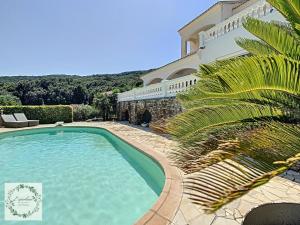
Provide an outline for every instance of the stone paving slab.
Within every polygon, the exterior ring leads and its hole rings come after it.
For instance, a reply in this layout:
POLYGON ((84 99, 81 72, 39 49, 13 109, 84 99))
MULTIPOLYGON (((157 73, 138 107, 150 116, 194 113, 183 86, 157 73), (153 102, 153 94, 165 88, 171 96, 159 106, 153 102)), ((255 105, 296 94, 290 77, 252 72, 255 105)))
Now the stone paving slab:
MULTIPOLYGON (((288 171, 281 176, 276 177, 266 184, 252 190, 240 198, 235 200, 224 206, 213 214, 206 214, 203 210, 203 208, 192 203, 188 198, 188 190, 183 190, 187 193, 183 196, 180 207, 171 224, 174 225, 241 225, 246 214, 252 209, 266 203, 278 203, 283 202, 300 203, 300 174, 293 171, 288 171)), ((116 132, 120 132, 130 140, 143 144, 167 156, 168 152, 178 146, 176 142, 162 136, 152 133, 148 129, 121 123, 111 122, 92 122, 90 123, 84 122, 68 124, 67 126, 88 126, 108 128, 116 132)), ((15 129, 0 128, 0 132, 15 129)), ((44 127, 42 125, 38 127, 44 127)))

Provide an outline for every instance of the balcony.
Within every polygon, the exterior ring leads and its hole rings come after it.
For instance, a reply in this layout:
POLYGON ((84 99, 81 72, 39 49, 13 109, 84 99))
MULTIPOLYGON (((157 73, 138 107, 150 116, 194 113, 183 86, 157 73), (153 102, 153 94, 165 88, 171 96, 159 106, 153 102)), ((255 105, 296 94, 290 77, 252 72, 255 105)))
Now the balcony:
POLYGON ((236 39, 241 37, 251 39, 256 39, 256 37, 245 29, 242 25, 246 18, 251 17, 259 19, 265 21, 284 21, 284 19, 280 13, 272 7, 269 3, 264 0, 260 0, 255 3, 251 5, 218 24, 217 24, 208 30, 199 33, 200 39, 200 49, 198 53, 200 60, 200 64, 208 64, 215 61, 243 55, 247 54, 248 52, 240 47, 236 42, 236 39))
POLYGON ((276 11, 275 10, 266 0, 259 0, 258 2, 250 6, 238 13, 234 15, 220 23, 215 25, 215 26, 208 30, 199 34, 200 37, 202 37, 202 41, 205 43, 201 43, 202 45, 210 41, 218 38, 238 28, 242 27, 243 22, 245 21, 247 17, 258 18, 262 18, 276 11))
POLYGON ((149 85, 142 88, 138 88, 122 93, 121 92, 118 96, 118 102, 129 101, 141 100, 150 99, 155 99, 164 98, 175 97, 177 93, 183 92, 186 91, 196 84, 199 79, 200 78, 194 75, 188 75, 186 76, 171 80, 163 80, 161 83, 149 85))

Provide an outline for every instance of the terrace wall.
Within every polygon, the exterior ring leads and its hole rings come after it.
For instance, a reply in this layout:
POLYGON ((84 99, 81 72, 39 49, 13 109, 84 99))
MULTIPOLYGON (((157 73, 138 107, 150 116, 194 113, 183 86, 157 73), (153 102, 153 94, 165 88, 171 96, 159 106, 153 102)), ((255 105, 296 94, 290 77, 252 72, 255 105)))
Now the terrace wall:
POLYGON ((161 119, 165 119, 173 116, 181 112, 182 112, 182 108, 179 102, 174 98, 164 98, 160 99, 152 99, 142 100, 130 101, 118 102, 118 108, 117 106, 118 116, 118 120, 123 121, 128 121, 133 124, 137 125, 142 123, 146 112, 151 114, 151 121, 154 122, 161 119))

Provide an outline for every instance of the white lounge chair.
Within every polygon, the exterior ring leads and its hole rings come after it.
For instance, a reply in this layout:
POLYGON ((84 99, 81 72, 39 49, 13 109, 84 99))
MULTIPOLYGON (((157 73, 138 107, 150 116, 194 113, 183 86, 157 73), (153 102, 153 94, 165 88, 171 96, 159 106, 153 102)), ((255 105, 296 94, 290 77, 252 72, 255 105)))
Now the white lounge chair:
POLYGON ((17 128, 28 127, 28 122, 26 121, 17 121, 13 115, 1 115, 1 117, 3 121, 5 127, 10 128, 17 128))
POLYGON ((23 113, 14 113, 14 117, 15 117, 17 121, 24 121, 28 122, 28 126, 35 126, 39 125, 39 120, 28 120, 25 114, 23 113))

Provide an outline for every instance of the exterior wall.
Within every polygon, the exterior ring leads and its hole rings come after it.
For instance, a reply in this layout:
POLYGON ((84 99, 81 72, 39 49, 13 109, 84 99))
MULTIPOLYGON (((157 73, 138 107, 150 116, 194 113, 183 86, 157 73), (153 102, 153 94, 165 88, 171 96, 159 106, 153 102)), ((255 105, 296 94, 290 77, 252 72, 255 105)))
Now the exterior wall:
MULTIPOLYGON (((209 40, 205 41, 205 48, 198 51, 198 55, 201 60, 200 61, 201 64, 205 64, 210 63, 214 61, 246 53, 246 51, 241 48, 236 44, 235 39, 241 37, 245 38, 256 39, 254 36, 247 31, 241 26, 240 27, 230 31, 214 39, 209 40)), ((274 11, 274 12, 264 17, 260 18, 261 20, 266 21, 284 21, 283 17, 278 11, 274 11)), ((232 20, 227 21, 227 20, 212 29, 213 31, 221 28, 232 20)), ((209 30, 208 33, 212 31, 209 30)))
POLYGON ((201 62, 199 56, 195 53, 177 61, 171 63, 145 75, 140 78, 144 81, 144 86, 147 86, 153 79, 157 78, 161 78, 162 80, 166 80, 171 74, 176 73, 176 72, 186 68, 189 68, 198 70, 199 66, 201 62))
POLYGON ((163 99, 156 99, 142 100, 134 101, 118 102, 118 120, 123 121, 127 120, 126 119, 126 111, 127 111, 129 115, 129 119, 128 117, 130 123, 138 125, 142 123, 142 117, 145 111, 147 110, 151 113, 152 119, 151 121, 154 122, 160 119, 167 118, 171 117, 181 112, 182 112, 182 108, 179 102, 174 98, 165 98, 163 99))
POLYGON ((222 21, 222 5, 220 4, 216 4, 210 11, 210 13, 208 14, 203 15, 197 18, 189 24, 188 24, 183 28, 179 31, 179 33, 181 37, 181 58, 185 57, 190 53, 191 53, 197 50, 191 46, 191 48, 188 53, 187 45, 187 42, 190 42, 191 45, 191 39, 195 39, 196 37, 197 41, 195 43, 199 42, 199 38, 197 34, 202 30, 204 30, 222 21))
POLYGON ((211 27, 223 21, 233 15, 233 8, 236 8, 247 0, 236 0, 234 1, 222 1, 218 2, 210 8, 205 12, 179 30, 179 33, 181 37, 181 57, 185 57, 185 56, 198 50, 199 46, 199 39, 198 32, 205 31, 211 27), (187 42, 189 42, 191 46, 190 50, 188 51, 187 47, 187 42))
POLYGON ((249 0, 247 1, 243 4, 233 9, 233 14, 236 14, 240 12, 250 6, 259 1, 260 0, 249 0))

